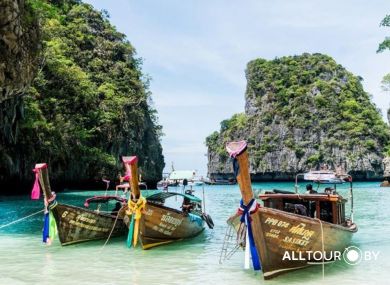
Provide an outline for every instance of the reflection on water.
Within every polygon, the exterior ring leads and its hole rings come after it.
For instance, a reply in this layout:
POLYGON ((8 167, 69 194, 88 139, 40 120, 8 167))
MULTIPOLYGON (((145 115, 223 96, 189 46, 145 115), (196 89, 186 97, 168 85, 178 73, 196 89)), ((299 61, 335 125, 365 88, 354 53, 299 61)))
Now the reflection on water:
MULTIPOLYGON (((213 230, 206 229, 202 234, 193 239, 164 246, 145 251, 139 248, 133 249, 126 248, 125 237, 110 240, 106 247, 102 249, 103 241, 97 241, 65 247, 61 247, 57 240, 51 247, 41 243, 42 216, 38 215, 20 223, 0 230, 0 284, 72 284, 76 282, 82 284, 225 284, 257 284, 261 283, 272 284, 337 284, 354 284, 367 283, 388 284, 387 280, 390 258, 390 188, 379 188, 379 183, 355 183, 355 220, 360 230, 354 235, 353 244, 365 251, 381 251, 377 261, 362 261, 359 265, 350 266, 341 261, 325 266, 325 280, 322 281, 322 266, 314 266, 287 274, 265 282, 260 274, 243 268, 244 253, 240 251, 222 265, 218 263, 226 226, 225 220, 238 208, 240 196, 237 186, 205 186, 206 209, 213 218, 215 225, 213 230)), ((0 197, 0 226, 41 209, 43 201, 32 201, 25 197, 0 197)), ((58 200, 65 203, 82 206, 85 198, 97 193, 89 192, 68 192, 58 194, 58 200)), ((254 189, 272 189, 293 190, 293 183, 256 183, 254 189)), ((339 191, 348 198, 348 185, 337 186, 339 191)), ((202 198, 202 188, 197 188, 196 195, 202 198)))

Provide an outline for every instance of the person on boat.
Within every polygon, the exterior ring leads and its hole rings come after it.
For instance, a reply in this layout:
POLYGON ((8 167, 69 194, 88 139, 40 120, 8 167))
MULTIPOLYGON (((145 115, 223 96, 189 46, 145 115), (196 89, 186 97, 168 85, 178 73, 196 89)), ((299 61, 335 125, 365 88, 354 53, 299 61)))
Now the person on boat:
POLYGON ((306 194, 315 194, 318 192, 314 190, 313 191, 313 187, 312 184, 308 184, 307 186, 306 184, 306 194))
POLYGON ((329 194, 334 194, 335 192, 335 190, 334 189, 330 187, 326 187, 324 190, 324 193, 329 194))
POLYGON ((123 205, 119 202, 116 202, 115 206, 111 213, 111 215, 116 216, 121 208, 122 206, 123 205))

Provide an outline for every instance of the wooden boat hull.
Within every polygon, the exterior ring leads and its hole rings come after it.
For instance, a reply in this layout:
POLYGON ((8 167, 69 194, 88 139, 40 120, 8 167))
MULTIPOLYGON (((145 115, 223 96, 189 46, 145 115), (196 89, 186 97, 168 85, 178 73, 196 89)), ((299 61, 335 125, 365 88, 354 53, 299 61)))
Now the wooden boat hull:
MULTIPOLYGON (((357 230, 356 224, 346 227, 322 221, 304 216, 265 207, 261 207, 254 215, 259 216, 260 224, 257 233, 253 235, 258 237, 255 242, 260 258, 264 279, 270 279, 280 274, 305 267, 315 263, 322 263, 321 255, 317 253, 325 251, 325 260, 329 260, 334 259, 336 250, 342 254, 349 244, 353 235, 357 230)), ((229 220, 236 228, 239 223, 239 216, 229 220)))
POLYGON ((142 215, 140 227, 140 232, 139 236, 141 243, 143 249, 148 249, 160 245, 180 240, 194 237, 204 230, 204 222, 202 218, 195 214, 185 214, 179 211, 166 207, 149 203, 146 206, 146 212, 142 215))
POLYGON ((115 223, 116 217, 109 214, 100 213, 90 210, 68 205, 58 203, 52 210, 57 226, 59 239, 62 245, 68 245, 81 242, 108 238, 109 235, 113 227, 114 227, 111 237, 126 235, 128 230, 122 218, 118 218, 115 223))

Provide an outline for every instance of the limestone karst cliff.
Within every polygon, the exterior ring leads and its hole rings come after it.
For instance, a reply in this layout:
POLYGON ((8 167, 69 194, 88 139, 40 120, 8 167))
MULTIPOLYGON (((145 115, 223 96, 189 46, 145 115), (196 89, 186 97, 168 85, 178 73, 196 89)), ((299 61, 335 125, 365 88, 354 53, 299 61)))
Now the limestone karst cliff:
POLYGON ((305 54, 298 56, 289 56, 271 60, 257 59, 248 63, 246 71, 247 83, 245 113, 233 115, 231 119, 221 122, 221 131, 212 133, 206 140, 208 151, 208 167, 209 177, 227 177, 232 175, 232 168, 224 147, 226 141, 246 139, 249 145, 251 175, 254 180, 292 180, 295 174, 325 165, 333 169, 339 167, 353 175, 357 179, 379 179, 383 174, 382 162, 384 149, 389 140, 389 131, 378 110, 372 102, 369 94, 363 90, 360 77, 356 76, 334 61, 331 57, 321 54, 305 54))
POLYGON ((39 30, 37 20, 34 16, 34 12, 26 5, 24 0, 1 0, 0 3, 0 143, 0 148, 6 143, 15 141, 18 122, 18 119, 22 116, 23 110, 22 97, 26 92, 32 81, 36 73, 39 47, 39 30))
POLYGON ((49 162, 52 183, 62 187, 79 186, 99 187, 94 181, 99 183, 104 176, 116 181, 119 173, 123 171, 120 159, 122 155, 139 155, 139 166, 144 180, 152 183, 160 180, 164 162, 160 140, 161 128, 157 120, 157 114, 151 103, 151 94, 148 88, 148 77, 142 72, 142 62, 137 56, 134 48, 128 41, 125 35, 117 31, 104 12, 97 11, 90 5, 77 0, 2 0, 0 12, 1 33, 0 46, 0 118, 0 187, 13 192, 29 188, 33 179, 32 168, 36 162, 49 162))

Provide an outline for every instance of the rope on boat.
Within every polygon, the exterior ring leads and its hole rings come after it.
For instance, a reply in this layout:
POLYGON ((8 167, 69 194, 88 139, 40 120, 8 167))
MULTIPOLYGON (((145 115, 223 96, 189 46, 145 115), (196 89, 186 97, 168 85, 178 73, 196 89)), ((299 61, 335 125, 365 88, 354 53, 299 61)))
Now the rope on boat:
POLYGON ((236 239, 233 243, 233 238, 235 230, 233 226, 229 224, 228 223, 226 230, 223 242, 221 251, 220 253, 219 264, 221 264, 225 261, 230 259, 236 251, 237 252, 241 247, 245 248, 245 243, 246 229, 245 224, 240 225, 240 227, 237 233, 236 239))
POLYGON ((19 222, 26 219, 38 214, 44 212, 44 209, 40 210, 39 211, 34 213, 21 218, 16 220, 4 225, 1 225, 0 228, 1 229, 3 228, 19 222))
POLYGON ((112 234, 117 222, 119 215, 119 210, 116 216, 116 218, 113 225, 109 235, 101 249, 100 252, 103 250, 111 237, 112 234))
POLYGON ((145 207, 147 203, 146 199, 140 195, 137 201, 133 201, 133 199, 129 199, 128 202, 127 209, 125 213, 129 216, 131 215, 131 222, 129 226, 129 229, 127 241, 127 245, 130 249, 132 242, 134 247, 137 245, 138 239, 139 230, 140 222, 142 215, 145 211, 145 207))
POLYGON ((325 275, 325 257, 324 244, 324 240, 323 225, 321 220, 319 218, 318 220, 320 224, 321 230, 321 235, 322 251, 323 255, 324 255, 322 259, 322 277, 324 281, 325 275))

